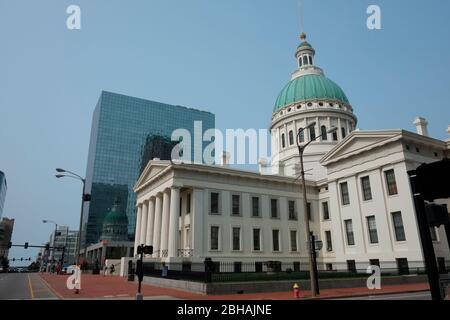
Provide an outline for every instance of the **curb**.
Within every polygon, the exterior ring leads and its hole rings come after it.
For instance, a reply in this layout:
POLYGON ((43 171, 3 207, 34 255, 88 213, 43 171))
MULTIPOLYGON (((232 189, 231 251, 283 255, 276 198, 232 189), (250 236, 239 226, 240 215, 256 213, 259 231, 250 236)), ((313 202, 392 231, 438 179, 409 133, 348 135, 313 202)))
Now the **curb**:
POLYGON ((384 295, 401 294, 413 293, 422 292, 426 292, 430 290, 428 289, 419 289, 415 290, 411 289, 411 290, 402 291, 378 292, 380 293, 373 292, 375 293, 371 293, 348 295, 332 296, 320 298, 321 297, 315 298, 306 298, 304 299, 311 300, 327 300, 331 299, 348 298, 366 297, 371 296, 380 296, 384 295))

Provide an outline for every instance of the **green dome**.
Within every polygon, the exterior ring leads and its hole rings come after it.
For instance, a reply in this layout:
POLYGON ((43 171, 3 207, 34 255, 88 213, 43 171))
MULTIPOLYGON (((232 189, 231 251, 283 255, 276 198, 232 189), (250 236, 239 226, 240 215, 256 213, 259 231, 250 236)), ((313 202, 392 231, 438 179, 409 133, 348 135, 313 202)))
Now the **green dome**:
POLYGON ((106 213, 105 217, 103 221, 103 224, 123 224, 127 225, 128 224, 128 220, 127 216, 123 213, 119 211, 116 211, 114 207, 113 210, 106 213))
POLYGON ((314 74, 310 74, 301 76, 290 81, 283 89, 277 98, 273 112, 277 111, 285 106, 296 102, 314 100, 334 100, 346 104, 350 104, 343 90, 334 82, 322 75, 314 74))

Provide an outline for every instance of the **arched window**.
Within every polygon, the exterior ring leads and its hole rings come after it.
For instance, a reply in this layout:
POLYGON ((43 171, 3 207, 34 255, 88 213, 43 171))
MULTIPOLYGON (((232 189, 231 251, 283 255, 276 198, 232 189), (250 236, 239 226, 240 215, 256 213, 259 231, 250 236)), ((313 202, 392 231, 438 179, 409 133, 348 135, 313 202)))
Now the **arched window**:
POLYGON ((337 131, 335 131, 332 133, 333 141, 338 141, 338 136, 337 131))
POLYGON ((327 131, 326 126, 322 125, 324 126, 321 126, 321 139, 324 141, 328 140, 327 139, 327 131))
POLYGON ((305 141, 304 134, 304 130, 301 130, 299 134, 299 142, 302 143, 305 141))
POLYGON ((342 138, 344 139, 346 136, 346 130, 343 126, 341 129, 342 138))
POLYGON ((312 60, 312 56, 309 56, 309 64, 312 65, 313 64, 312 60))
POLYGON ((312 141, 316 139, 315 127, 313 126, 309 128, 310 134, 310 140, 312 141))
POLYGON ((299 67, 302 67, 302 58, 300 57, 298 61, 299 65, 299 67))
POLYGON ((303 56, 303 64, 306 65, 308 64, 308 61, 307 56, 303 56))
POLYGON ((294 144, 294 137, 292 129, 290 132, 289 130, 289 144, 292 145, 294 144))
POLYGON ((282 148, 285 148, 285 137, 284 132, 281 136, 282 148))

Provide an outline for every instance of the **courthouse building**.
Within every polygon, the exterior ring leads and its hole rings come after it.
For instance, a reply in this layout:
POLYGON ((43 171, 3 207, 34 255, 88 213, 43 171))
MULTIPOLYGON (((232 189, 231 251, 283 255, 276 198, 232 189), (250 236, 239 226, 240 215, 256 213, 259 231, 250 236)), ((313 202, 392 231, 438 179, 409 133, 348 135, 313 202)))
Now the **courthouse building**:
MULTIPOLYGON (((323 248, 319 251, 318 260, 320 269, 364 269, 370 264, 378 264, 383 268, 397 268, 402 270, 424 266, 412 194, 407 172, 423 163, 438 161, 450 155, 450 142, 438 140, 428 136, 426 119, 418 117, 415 121, 417 133, 399 129, 389 130, 358 130, 356 114, 344 91, 315 65, 315 51, 302 34, 302 41, 296 51, 297 68, 291 79, 278 96, 271 116, 272 162, 268 165, 261 164, 260 173, 235 169, 224 164, 213 166, 202 164, 155 160, 149 162, 135 185, 137 214, 135 246, 143 243, 154 246, 154 254, 149 259, 167 262, 200 262, 209 257, 216 261, 234 262, 236 266, 244 262, 278 261, 294 269, 307 269, 308 256, 304 220, 304 214, 308 215, 311 229, 317 238, 323 241, 323 248), (298 137, 303 144, 315 140, 304 150, 305 169, 308 173, 306 184, 308 212, 304 212, 301 180, 297 178, 300 172, 296 135, 300 128, 308 128, 298 137)), ((443 227, 431 230, 439 266, 444 266, 450 259, 449 245, 443 227)))

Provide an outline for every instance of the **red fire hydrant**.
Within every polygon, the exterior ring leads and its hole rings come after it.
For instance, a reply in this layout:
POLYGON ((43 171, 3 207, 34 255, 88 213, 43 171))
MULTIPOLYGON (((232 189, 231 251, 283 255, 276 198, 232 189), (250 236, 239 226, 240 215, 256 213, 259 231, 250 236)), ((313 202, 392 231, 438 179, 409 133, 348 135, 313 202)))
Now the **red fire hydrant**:
POLYGON ((299 298, 300 296, 300 288, 298 284, 296 282, 293 287, 294 297, 295 298, 299 298))

